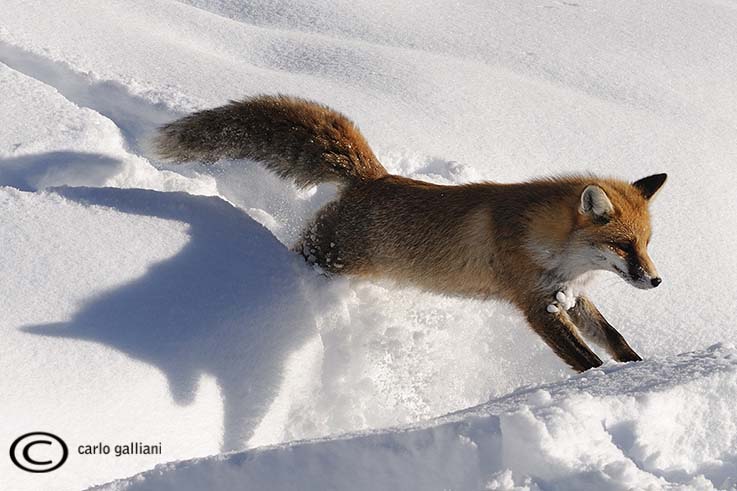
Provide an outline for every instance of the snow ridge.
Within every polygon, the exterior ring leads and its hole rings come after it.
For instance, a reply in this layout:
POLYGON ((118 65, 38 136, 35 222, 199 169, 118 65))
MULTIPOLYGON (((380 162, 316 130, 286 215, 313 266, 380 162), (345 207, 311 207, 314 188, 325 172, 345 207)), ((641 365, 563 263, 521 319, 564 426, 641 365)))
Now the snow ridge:
POLYGON ((178 490, 228 490, 237 488, 295 490, 362 490, 391 489, 414 490, 515 490, 622 491, 630 489, 669 490, 697 490, 736 489, 737 485, 737 415, 730 402, 737 399, 737 348, 717 344, 704 351, 688 353, 667 358, 624 365, 608 365, 558 383, 522 389, 496 400, 419 425, 321 440, 300 442, 162 465, 131 478, 92 488, 97 491, 178 490))
POLYGON ((155 102, 134 94, 122 83, 112 80, 97 80, 91 75, 78 72, 67 64, 49 59, 0 40, 0 63, 52 87, 68 100, 80 107, 86 107, 110 119, 120 130, 128 150, 141 155, 147 155, 146 141, 157 127, 178 117, 181 113, 171 110, 168 105, 162 102, 155 102))

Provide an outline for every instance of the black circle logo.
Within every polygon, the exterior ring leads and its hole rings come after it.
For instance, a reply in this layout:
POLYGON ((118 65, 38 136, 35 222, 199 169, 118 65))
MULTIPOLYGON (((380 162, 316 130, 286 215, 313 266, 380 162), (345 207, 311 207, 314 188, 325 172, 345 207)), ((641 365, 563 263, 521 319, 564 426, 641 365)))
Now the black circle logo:
POLYGON ((57 436, 46 432, 31 432, 18 437, 12 444, 10 448, 10 457, 12 461, 16 466, 25 471, 35 473, 44 473, 54 471, 63 465, 68 456, 68 448, 65 442, 57 436))

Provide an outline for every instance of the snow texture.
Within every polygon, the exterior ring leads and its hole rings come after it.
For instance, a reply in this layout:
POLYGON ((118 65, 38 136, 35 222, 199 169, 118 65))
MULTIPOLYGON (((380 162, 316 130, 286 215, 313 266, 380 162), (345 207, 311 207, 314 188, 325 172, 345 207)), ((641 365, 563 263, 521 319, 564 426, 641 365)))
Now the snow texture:
POLYGON ((704 349, 737 338, 737 261, 733 255, 737 226, 737 112, 733 111, 737 82, 737 8, 723 0, 489 2, 354 0, 123 0, 100 1, 1 0, 0 39, 0 449, 27 431, 51 431, 74 446, 97 443, 162 442, 162 456, 72 456, 54 473, 29 475, 0 457, 0 487, 15 490, 81 489, 130 476, 159 464, 272 445, 277 447, 160 468, 161 482, 184 482, 190 465, 199 479, 252 479, 272 490, 326 471, 315 458, 339 459, 355 473, 417 487, 434 477, 454 488, 525 489, 606 489, 735 489, 734 374, 730 348, 704 349), (506 183, 565 172, 592 172, 631 180, 666 171, 670 178, 651 206, 654 231, 650 252, 664 281, 657 289, 641 292, 608 272, 590 283, 588 294, 646 362, 625 367, 611 365, 576 379, 508 304, 440 297, 384 283, 322 277, 288 250, 309 217, 335 194, 330 185, 299 192, 249 161, 166 166, 152 158, 147 140, 156 126, 189 112, 249 95, 280 92, 313 99, 337 108, 356 121, 388 170, 415 178, 456 184, 487 179, 506 183), (315 443, 284 446, 288 442, 390 428, 400 430, 315 443), (513 390, 542 383, 554 384, 530 394, 513 390), (457 411, 447 422, 418 423, 457 411), (488 412, 463 411, 490 400, 488 412), (400 480, 414 468, 416 481, 400 480), (270 477, 267 470, 295 468, 270 477))
POLYGON ((637 489, 699 490, 734 489, 737 484, 737 414, 731 404, 737 396, 737 349, 716 345, 707 350, 626 366, 612 366, 592 370, 563 382, 521 389, 499 399, 419 425, 330 439, 295 443, 189 461, 159 465, 153 470, 94 489, 99 491, 182 490, 278 489, 283 490, 367 490, 386 489, 419 490, 526 490, 611 491, 637 489))

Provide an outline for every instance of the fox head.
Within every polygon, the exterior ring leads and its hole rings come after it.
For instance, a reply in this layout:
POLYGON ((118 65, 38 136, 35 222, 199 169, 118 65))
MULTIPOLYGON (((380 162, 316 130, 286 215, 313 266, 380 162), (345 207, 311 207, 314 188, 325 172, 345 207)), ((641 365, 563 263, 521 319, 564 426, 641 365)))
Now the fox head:
POLYGON ((655 195, 666 181, 667 174, 654 174, 631 183, 609 180, 589 184, 582 190, 579 198, 576 237, 578 243, 589 249, 583 254, 593 269, 604 269, 614 272, 636 288, 647 289, 657 287, 662 281, 647 251, 651 236, 651 228, 648 206, 655 195))
POLYGON ((535 200, 540 206, 532 208, 528 217, 527 246, 540 266, 550 272, 555 281, 572 281, 591 271, 598 270, 612 271, 637 288, 648 289, 658 286, 662 281, 646 250, 652 233, 648 208, 649 204, 666 180, 666 174, 655 174, 633 182, 584 176, 538 181, 535 191, 535 200))

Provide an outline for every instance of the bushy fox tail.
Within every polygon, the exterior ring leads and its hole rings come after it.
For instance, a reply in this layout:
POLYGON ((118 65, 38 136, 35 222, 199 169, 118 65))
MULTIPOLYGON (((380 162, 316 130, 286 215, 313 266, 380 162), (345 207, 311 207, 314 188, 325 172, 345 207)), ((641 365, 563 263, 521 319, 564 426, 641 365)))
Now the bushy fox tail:
POLYGON ((210 163, 222 159, 250 159, 261 162, 270 170, 282 177, 292 179, 298 186, 303 187, 329 181, 351 185, 379 178, 387 173, 354 123, 343 115, 325 106, 302 99, 280 95, 276 96, 259 96, 239 101, 232 101, 227 105, 195 113, 161 127, 154 140, 155 149, 163 159, 178 162, 197 160, 210 163))

